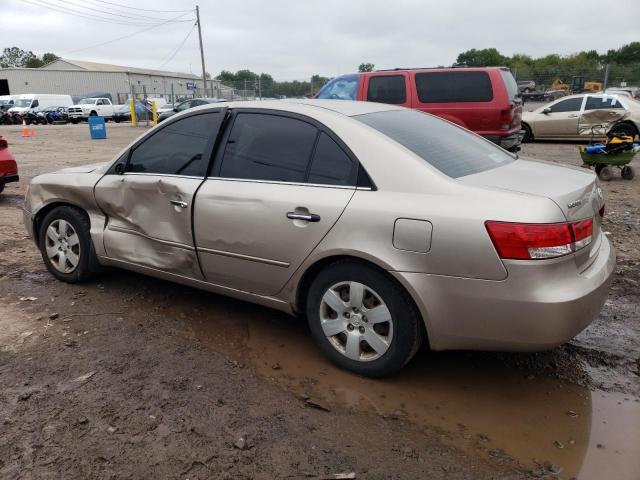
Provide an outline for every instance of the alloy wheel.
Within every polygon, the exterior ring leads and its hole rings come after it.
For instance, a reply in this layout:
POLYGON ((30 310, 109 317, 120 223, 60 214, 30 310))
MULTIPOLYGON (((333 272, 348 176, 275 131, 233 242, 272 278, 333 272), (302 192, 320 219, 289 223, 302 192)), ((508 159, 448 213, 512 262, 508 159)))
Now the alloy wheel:
POLYGON ((393 338, 393 320, 390 312, 382 297, 369 287, 359 282, 350 281, 334 284, 323 294, 320 306, 320 320, 322 329, 332 346, 339 352, 348 358, 355 361, 371 361, 379 358, 386 353, 390 346, 393 338))
POLYGON ((56 219, 49 224, 46 231, 46 243, 45 247, 47 256, 50 261, 52 266, 61 273, 71 273, 77 268, 80 258, 80 241, 77 233, 71 224, 65 220, 61 219, 56 219))

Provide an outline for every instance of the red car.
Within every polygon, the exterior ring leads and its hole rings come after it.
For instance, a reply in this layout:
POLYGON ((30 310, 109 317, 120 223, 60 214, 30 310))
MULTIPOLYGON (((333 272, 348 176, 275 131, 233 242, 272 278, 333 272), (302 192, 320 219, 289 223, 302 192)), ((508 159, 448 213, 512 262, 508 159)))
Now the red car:
POLYGON ((8 148, 8 142, 0 135, 0 192, 2 192, 6 184, 12 182, 17 182, 19 179, 16 161, 15 160, 8 148))
POLYGON ((481 135, 506 149, 517 150, 521 141, 523 132, 521 126, 522 105, 517 84, 508 68, 502 67, 487 67, 477 68, 464 67, 460 68, 416 69, 398 69, 350 74, 337 77, 328 82, 315 97, 322 99, 339 99, 369 101, 399 105, 433 114, 448 120, 481 135))

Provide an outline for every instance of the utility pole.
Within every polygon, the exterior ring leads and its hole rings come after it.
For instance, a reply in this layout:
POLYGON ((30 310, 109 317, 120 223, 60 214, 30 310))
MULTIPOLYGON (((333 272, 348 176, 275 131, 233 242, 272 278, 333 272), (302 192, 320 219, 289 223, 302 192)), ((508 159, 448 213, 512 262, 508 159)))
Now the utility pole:
POLYGON ((203 88, 204 92, 204 96, 207 96, 206 91, 207 82, 206 75, 205 64, 202 39, 201 24, 199 11, 199 7, 200 6, 196 5, 196 14, 198 30, 199 39, 199 43, 201 56, 202 70, 203 88))

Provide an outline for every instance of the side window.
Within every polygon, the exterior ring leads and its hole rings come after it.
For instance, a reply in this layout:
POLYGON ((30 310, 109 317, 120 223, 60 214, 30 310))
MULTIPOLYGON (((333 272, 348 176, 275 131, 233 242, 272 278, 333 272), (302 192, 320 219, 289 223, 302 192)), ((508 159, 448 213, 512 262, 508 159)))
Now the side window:
POLYGON ((209 143, 217 134, 223 119, 226 109, 219 111, 186 117, 169 124, 147 139, 133 150, 128 164, 127 171, 137 173, 168 174, 203 177, 206 173, 209 158, 206 154, 209 143))
POLYGON ((422 103, 443 103, 466 102, 490 102, 493 98, 493 90, 490 77, 487 72, 481 71, 463 72, 465 71, 456 71, 454 72, 440 72, 420 73, 416 74, 415 78, 419 101, 422 103))
POLYGON ((98 100, 97 100, 96 104, 99 105, 103 105, 105 104, 104 100, 100 99, 98 100))
POLYGON ((612 97, 599 97, 589 96, 585 106, 585 110, 608 109, 623 109, 623 107, 618 100, 612 97))
POLYGON ((406 92, 405 77, 402 75, 389 75, 387 76, 373 76, 369 78, 367 97, 367 101, 393 104, 402 104, 406 102, 406 92))
POLYGON ((179 112, 183 111, 189 108, 190 108, 190 101, 185 101, 177 106, 176 109, 179 112))
POLYGON ((561 101, 550 107, 551 112, 576 112, 580 110, 583 99, 581 96, 576 98, 572 98, 561 101))
POLYGON ((315 152, 308 179, 309 183, 335 185, 353 185, 353 174, 354 164, 338 144, 325 133, 321 133, 315 152))
POLYGON ((35 108, 39 106, 39 101, 37 99, 32 102, 31 108, 35 108))
POLYGON ((225 150, 219 177, 274 181, 303 182, 317 135, 317 129, 308 123, 292 118, 268 114, 240 113, 236 116, 225 150))

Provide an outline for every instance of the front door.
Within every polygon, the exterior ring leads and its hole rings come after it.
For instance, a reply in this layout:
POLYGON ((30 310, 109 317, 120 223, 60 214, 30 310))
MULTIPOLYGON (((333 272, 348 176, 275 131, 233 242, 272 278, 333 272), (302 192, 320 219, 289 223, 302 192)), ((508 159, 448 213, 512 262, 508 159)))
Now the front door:
POLYGON ((245 111, 236 114, 233 125, 216 162, 216 175, 206 180, 198 192, 194 215, 196 246, 206 280, 212 283, 261 295, 272 295, 280 291, 295 271, 338 220, 355 191, 357 172, 357 161, 348 155, 338 139, 318 125, 284 115, 245 111))
POLYGON ((183 117, 162 127, 133 147, 128 157, 122 160, 124 173, 117 174, 115 167, 97 183, 95 190, 96 201, 108 217, 103 237, 104 247, 109 258, 192 278, 202 278, 198 264, 194 245, 191 219, 195 192, 202 183, 206 173, 214 142, 227 109, 219 109, 183 117))
POLYGON ((538 113, 536 121, 536 131, 535 135, 541 137, 572 137, 578 135, 578 126, 583 97, 575 97, 558 101, 549 107, 550 111, 547 113, 538 113))

